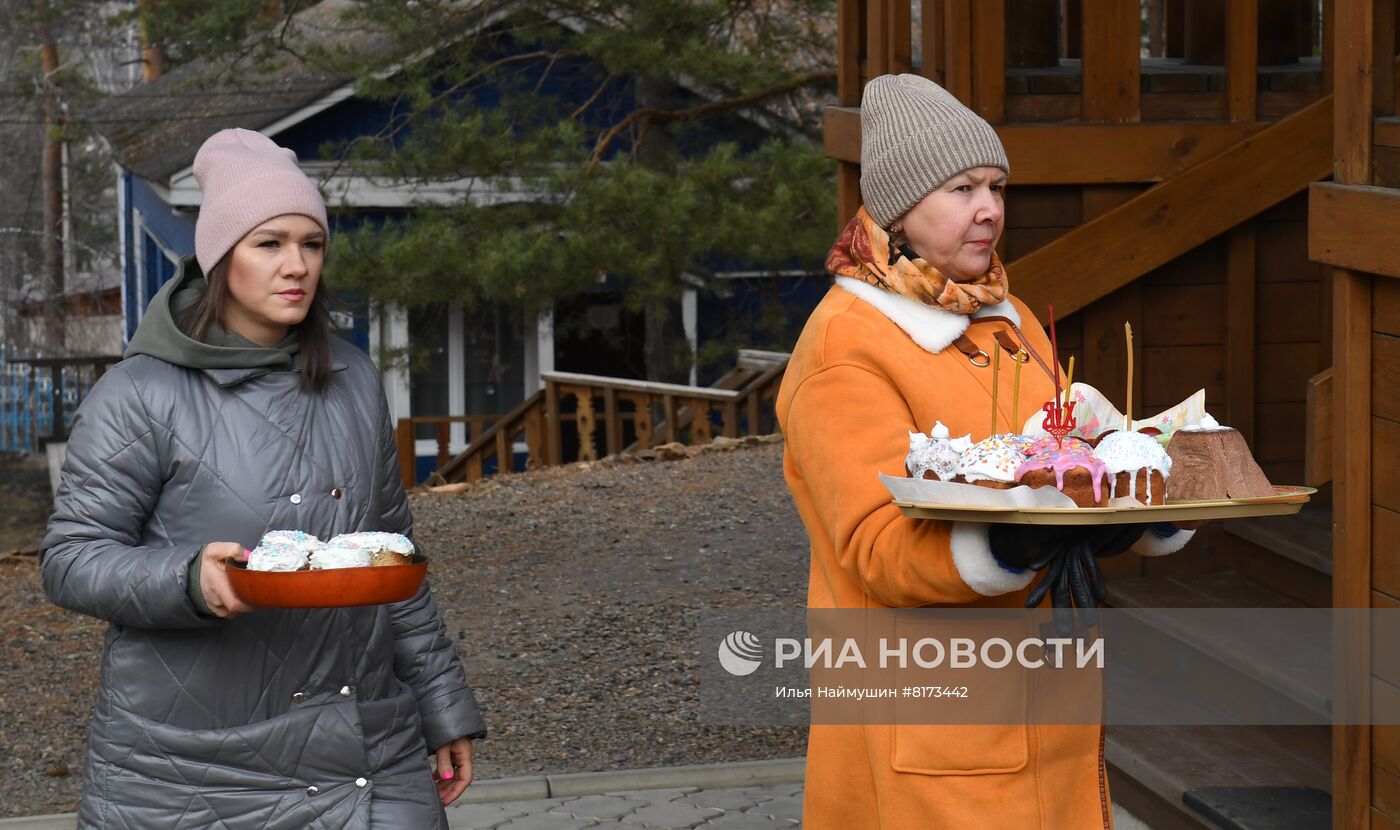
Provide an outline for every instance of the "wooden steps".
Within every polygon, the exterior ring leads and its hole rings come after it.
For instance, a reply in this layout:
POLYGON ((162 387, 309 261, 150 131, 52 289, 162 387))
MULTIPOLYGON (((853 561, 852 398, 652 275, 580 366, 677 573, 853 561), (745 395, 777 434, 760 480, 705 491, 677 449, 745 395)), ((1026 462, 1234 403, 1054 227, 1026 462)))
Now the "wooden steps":
POLYGON ((1332 515, 1330 505, 1309 505, 1294 516, 1233 520, 1222 525, 1230 541, 1230 557, 1235 570, 1253 580, 1312 607, 1331 607, 1332 541, 1332 515))
MULTIPOLYGON (((1315 805, 1331 788, 1331 729, 1326 726, 1244 726, 1232 725, 1111 726, 1107 727, 1106 750, 1113 798, 1156 830, 1260 830, 1293 824, 1271 824, 1285 798, 1315 805), (1212 809, 1233 793, 1244 796, 1234 810, 1212 809), (1251 795, 1255 804, 1272 804, 1271 809, 1250 810, 1251 795)), ((1330 688, 1319 686, 1316 679, 1329 677, 1330 655, 1327 642, 1296 631, 1255 631, 1248 643, 1221 630, 1220 619, 1194 619, 1188 614, 1141 615, 1145 630, 1133 633, 1134 646, 1164 655, 1163 677, 1173 671, 1168 653, 1185 648, 1206 663, 1223 693, 1236 700, 1266 693, 1279 700, 1284 718, 1293 710, 1301 717, 1327 710, 1330 688)), ((1225 616, 1233 609, 1306 607, 1302 602, 1234 572, 1139 577, 1109 581, 1109 605, 1127 609, 1217 609, 1225 616)), ((1203 724, 1221 717, 1211 703, 1163 696, 1161 678, 1110 667, 1108 681, 1116 719, 1203 724)))

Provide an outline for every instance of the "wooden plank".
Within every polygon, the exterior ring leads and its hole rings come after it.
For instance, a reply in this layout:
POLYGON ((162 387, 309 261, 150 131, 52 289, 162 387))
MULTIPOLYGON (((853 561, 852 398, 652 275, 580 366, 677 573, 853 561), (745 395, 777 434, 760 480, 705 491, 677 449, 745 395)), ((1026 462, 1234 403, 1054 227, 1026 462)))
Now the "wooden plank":
MULTIPOLYGON (((1144 305, 1153 312, 1143 318, 1141 329, 1135 329, 1135 336, 1140 337, 1144 346, 1220 345, 1226 341, 1227 297, 1225 285, 1207 285, 1159 286, 1148 285, 1144 287, 1144 305)), ((1235 327, 1234 308, 1229 308, 1230 327, 1235 327)))
POLYGON ((1336 46, 1336 17, 1335 12, 1336 0, 1321 0, 1322 9, 1321 36, 1322 81, 1323 92, 1330 94, 1334 91, 1336 68, 1335 64, 1336 46))
POLYGON ((1008 122, 1058 122, 1075 121, 1081 118, 1082 110, 1082 101, 1080 95, 1052 94, 1008 94, 1006 116, 1008 122))
POLYGON ((1370 813, 1370 821, 1369 830, 1400 830, 1400 822, 1394 817, 1372 806, 1370 813))
POLYGON ((1304 474, 1303 483, 1308 486, 1319 487, 1332 480, 1333 446, 1333 368, 1328 368, 1309 380, 1305 408, 1304 474))
POLYGON ((1162 92, 1143 95, 1141 102, 1141 114, 1143 121, 1226 121, 1228 113, 1228 103, 1224 92, 1162 92))
POLYGON ((1369 0, 1349 0, 1335 4, 1335 54, 1333 58, 1335 75, 1334 168, 1334 181, 1343 184, 1368 184, 1370 179, 1373 108, 1374 3, 1369 0))
MULTIPOLYGON (((1400 423, 1400 337, 1383 334, 1372 334, 1372 353, 1373 359, 1371 379, 1372 388, 1373 414, 1400 423)), ((1389 458, 1393 461, 1396 457, 1389 457, 1382 455, 1382 459, 1389 458)))
POLYGON ((1258 95, 1257 118, 1263 121, 1275 121, 1293 113, 1321 99, 1324 95, 1322 91, 1313 89, 1281 90, 1261 90, 1258 95))
POLYGON ((941 85, 945 85, 945 63, 944 59, 945 41, 944 37, 945 13, 943 0, 921 0, 921 29, 920 33, 921 51, 920 74, 933 80, 941 85))
POLYGON ((1034 308, 1042 307, 1052 296, 1058 308, 1073 311, 1146 273, 1303 189, 1308 183, 1325 177, 1331 169, 1330 139, 1331 99, 1311 106, 1153 188, 1111 212, 1087 223, 1011 265, 1018 273, 1018 294, 1034 308), (1066 271, 1065 262, 1075 262, 1075 268, 1066 271))
POLYGON ((858 0, 843 0, 838 5, 837 18, 838 102, 845 106, 856 106, 860 103, 862 89, 861 72, 861 45, 860 38, 862 7, 858 0))
POLYGON ((685 395, 719 401, 737 400, 742 394, 736 390, 688 386, 687 385, 564 372, 544 372, 541 376, 545 381, 591 389, 612 388, 622 391, 639 392, 651 394, 664 394, 685 395))
POLYGON ((945 0, 944 35, 945 88, 964 103, 970 102, 972 94, 972 70, 970 45, 972 41, 972 0, 945 0))
POLYGON ((1376 332, 1400 336, 1400 280, 1377 280, 1374 287, 1373 328, 1376 332))
POLYGON ((556 466, 562 463, 562 420, 559 403, 560 399, 558 385, 553 381, 545 380, 545 416, 547 420, 547 464, 556 466))
POLYGON ((1012 261, 1026 255, 1058 238, 1068 231, 1068 227, 1033 228, 1032 227, 1008 229, 1002 238, 1003 248, 998 248, 999 256, 1005 261, 1012 261))
POLYGON ((1256 338, 1258 343, 1303 342, 1319 342, 1322 336, 1321 302, 1322 304, 1321 282, 1285 282, 1259 285, 1256 298, 1257 305, 1256 338))
MULTIPOLYGON (((1143 347, 1140 365, 1145 386, 1142 395, 1134 399, 1143 401, 1141 412, 1157 410, 1177 404, 1201 388, 1205 388, 1207 405, 1214 411, 1219 411, 1227 403, 1225 350, 1220 346, 1143 347)), ((1140 411, 1135 406, 1135 417, 1140 411)))
POLYGON ((1230 121, 1253 121, 1256 116, 1256 98, 1258 83, 1259 41, 1259 0, 1234 0, 1226 4, 1226 74, 1228 110, 1230 121))
MULTIPOLYGON (((1144 278, 1145 283, 1155 286, 1208 285, 1224 286, 1227 278, 1227 253, 1226 238, 1222 235, 1193 248, 1150 272, 1144 278)), ((1222 293, 1221 298, 1222 305, 1225 298, 1222 293)))
MULTIPOLYGON (((1005 120, 1006 108, 1006 0, 978 0, 973 5, 971 23, 973 39, 971 45, 973 53, 972 62, 973 104, 972 109, 992 124, 999 124, 1005 120)), ((900 0, 907 9, 909 0, 900 0)))
POLYGON ((1378 765, 1372 765, 1372 793, 1374 807, 1388 814, 1392 817, 1400 816, 1400 777, 1378 765))
MULTIPOLYGON (((1124 334, 1124 322, 1132 323, 1135 332, 1143 330, 1143 293, 1141 285, 1129 285, 1083 310, 1083 348, 1076 370, 1076 376, 1093 385, 1106 395, 1121 411, 1125 404, 1127 371, 1126 344, 1124 334)), ((1143 405, 1143 377, 1149 370, 1145 362, 1142 338, 1134 337, 1134 363, 1139 369, 1134 378, 1134 410, 1141 415, 1143 405)))
POLYGON ((1139 52, 1140 28, 1140 6, 1137 0, 1101 0, 1092 6, 1092 13, 1085 15, 1082 49, 1082 110, 1085 121, 1125 122, 1141 120, 1140 66, 1139 52))
POLYGON ((1394 596, 1400 596, 1400 512, 1379 506, 1373 505, 1372 512, 1372 588, 1394 596))
POLYGON ((1371 734, 1375 752, 1375 762, 1382 767, 1394 774, 1400 775, 1400 725, 1373 726, 1371 734))
POLYGON ((858 165, 845 162, 838 162, 837 177, 837 214, 833 239, 837 238, 861 205, 861 195, 859 185, 860 170, 858 165))
POLYGON ((1066 186, 1018 185, 1008 190, 1005 227, 1008 231, 1022 228, 1067 230, 1083 222, 1081 190, 1076 187, 1066 186))
MULTIPOLYGON (((1247 221, 1227 233, 1227 262, 1226 305, 1229 323, 1226 335, 1226 374, 1227 392, 1226 409, 1230 423, 1250 442, 1254 436, 1255 412, 1255 261, 1255 230, 1253 221, 1247 221)), ((1254 21, 1257 27, 1257 6, 1254 21)), ((1252 2, 1240 5, 1257 5, 1252 2)), ((1234 15, 1232 2, 1231 20, 1234 15)))
MULTIPOLYGON (((1400 464, 1394 463, 1394 459, 1400 459, 1400 422, 1373 416, 1370 430, 1373 458, 1384 462, 1370 464, 1370 486, 1374 504, 1400 513, 1400 464)), ((1369 505, 1364 517, 1370 519, 1369 505)))
POLYGON ((1326 264, 1370 273, 1400 276, 1400 258, 1395 257, 1387 245, 1378 245, 1375 241, 1400 238, 1400 192, 1387 188, 1319 182, 1311 185, 1309 207, 1309 258, 1326 264))
POLYGON ((1303 447, 1297 437, 1305 431, 1306 404, 1301 402, 1286 402, 1282 403, 1264 403, 1256 405, 1255 435, 1248 443, 1257 461, 1264 462, 1297 462, 1303 453, 1303 447))
POLYGON ((1255 394, 1258 402, 1302 402, 1306 400, 1306 390, 1310 379, 1325 367, 1321 366, 1319 343, 1280 343, 1260 344, 1256 350, 1255 394))
MULTIPOLYGON (((1372 277, 1339 268, 1333 274, 1334 311, 1333 448, 1334 537, 1333 606, 1340 608, 1367 608, 1370 602, 1372 481, 1371 476, 1372 440, 1370 370, 1372 277)), ((1334 827, 1359 826, 1370 802, 1369 773, 1372 752, 1370 731, 1361 726, 1341 725, 1334 734, 1333 763, 1334 789, 1334 827)), ((1370 689, 1365 683, 1349 683, 1349 679, 1369 675, 1371 660, 1368 644, 1360 637, 1338 636, 1334 648, 1334 711, 1340 724, 1364 724, 1370 712, 1370 689)), ((1348 81, 1339 64, 1339 89, 1348 81)))
POLYGON ((1384 116, 1373 119, 1373 144, 1377 146, 1400 147, 1400 118, 1392 116, 1384 116))

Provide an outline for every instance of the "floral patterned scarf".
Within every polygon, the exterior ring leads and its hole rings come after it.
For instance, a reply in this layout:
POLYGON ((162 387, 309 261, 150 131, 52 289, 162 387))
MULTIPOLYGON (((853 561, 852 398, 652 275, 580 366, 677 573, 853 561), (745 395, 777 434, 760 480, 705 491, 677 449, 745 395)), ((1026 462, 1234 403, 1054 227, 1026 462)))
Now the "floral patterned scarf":
POLYGON ((1001 262, 993 250, 990 269, 974 281, 961 283, 951 280, 904 245, 896 246, 887 233, 861 207, 842 232, 826 259, 825 267, 833 274, 857 278, 882 289, 961 316, 974 314, 984 305, 1000 303, 1007 295, 1007 279, 1001 262))

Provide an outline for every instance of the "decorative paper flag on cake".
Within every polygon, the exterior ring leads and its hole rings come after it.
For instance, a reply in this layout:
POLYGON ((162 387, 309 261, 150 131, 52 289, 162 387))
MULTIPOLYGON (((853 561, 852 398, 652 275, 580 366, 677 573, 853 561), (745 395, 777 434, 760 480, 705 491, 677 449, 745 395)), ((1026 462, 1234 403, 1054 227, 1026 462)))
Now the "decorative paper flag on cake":
MULTIPOLYGON (((1075 437, 1090 439, 1109 429, 1122 429, 1125 416, 1097 389, 1085 383, 1072 383, 1068 391, 1067 399, 1075 402, 1074 414, 1078 423, 1069 434, 1075 437)), ((1201 389, 1179 404, 1150 417, 1132 421, 1131 429, 1135 431, 1147 427, 1155 427, 1166 437, 1184 425, 1198 423, 1205 414, 1205 390, 1201 389)), ((1042 427, 1043 413, 1037 411, 1023 424, 1022 435, 1048 435, 1042 427)))

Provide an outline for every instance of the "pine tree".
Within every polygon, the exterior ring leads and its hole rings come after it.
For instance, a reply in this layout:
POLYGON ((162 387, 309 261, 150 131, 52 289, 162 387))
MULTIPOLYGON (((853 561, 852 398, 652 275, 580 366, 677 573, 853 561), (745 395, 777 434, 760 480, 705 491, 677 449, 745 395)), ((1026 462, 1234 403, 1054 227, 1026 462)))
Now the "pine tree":
POLYGON ((621 282, 627 309, 647 315, 647 377, 681 379, 692 358, 678 332, 678 302, 687 282, 707 284, 723 268, 772 269, 819 264, 830 239, 834 215, 832 167, 820 150, 819 100, 834 83, 834 14, 831 0, 605 0, 537 0, 495 5, 423 0, 363 0, 355 13, 359 24, 390 31, 400 48, 373 61, 328 49, 308 53, 307 60, 358 67, 362 94, 382 102, 392 117, 379 136, 327 151, 379 177, 405 182, 469 181, 472 194, 493 197, 417 209, 400 220, 360 229, 339 241, 330 268, 334 284, 362 296, 411 306, 455 300, 469 306, 493 300, 531 311, 588 291, 605 274, 621 282))

